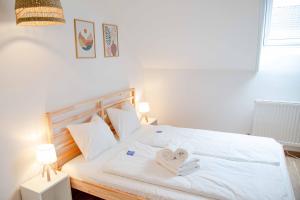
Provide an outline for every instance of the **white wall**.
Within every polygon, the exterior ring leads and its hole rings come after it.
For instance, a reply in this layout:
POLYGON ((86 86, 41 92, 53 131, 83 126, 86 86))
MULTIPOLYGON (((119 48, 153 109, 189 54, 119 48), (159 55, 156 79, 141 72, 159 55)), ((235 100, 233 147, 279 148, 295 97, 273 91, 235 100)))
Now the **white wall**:
POLYGON ((175 69, 225 69, 252 70, 256 67, 257 59, 260 22, 261 0, 163 0, 131 0, 130 3, 126 1, 123 6, 122 12, 126 18, 130 20, 132 24, 130 31, 136 42, 137 56, 140 60, 144 68, 175 69))
POLYGON ((117 11, 115 7, 116 1, 92 0, 87 1, 75 0, 62 0, 66 18, 66 24, 62 26, 44 27, 21 27, 15 25, 14 6, 14 1, 0 0, 0 90, 1 94, 0 103, 0 150, 1 154, 0 181, 0 200, 20 199, 17 189, 20 183, 37 173, 38 167, 35 163, 35 156, 34 149, 35 145, 45 140, 43 116, 46 111, 51 111, 78 101, 98 96, 113 91, 130 87, 136 87, 141 91, 142 83, 142 71, 138 68, 139 64, 134 57, 133 52, 128 44, 129 40, 126 34, 127 31, 122 19, 118 18, 117 11), (75 59, 75 53, 73 23, 74 18, 96 21, 96 37, 97 59, 75 59), (103 58, 101 23, 102 22, 119 24, 120 58, 103 58))
POLYGON ((260 99, 290 101, 300 101, 300 71, 281 71, 277 70, 271 71, 261 71, 257 73, 244 71, 191 70, 190 69, 145 69, 145 88, 146 98, 150 103, 152 110, 151 115, 158 117, 160 123, 186 127, 198 128, 239 133, 251 133, 252 119, 255 99, 260 99))

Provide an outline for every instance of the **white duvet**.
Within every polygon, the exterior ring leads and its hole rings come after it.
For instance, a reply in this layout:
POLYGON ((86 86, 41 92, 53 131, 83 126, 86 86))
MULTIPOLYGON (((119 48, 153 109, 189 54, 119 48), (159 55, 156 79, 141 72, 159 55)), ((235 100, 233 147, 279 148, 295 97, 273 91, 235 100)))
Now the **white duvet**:
POLYGON ((147 136, 139 140, 142 143, 157 147, 164 147, 168 145, 184 148, 188 148, 189 152, 193 152, 195 154, 203 156, 207 156, 241 162, 251 162, 275 165, 280 165, 280 159, 278 152, 282 152, 282 146, 273 139, 269 138, 252 136, 204 130, 196 129, 179 128, 170 126, 153 126, 144 130, 147 136), (161 132, 163 133, 157 133, 157 131, 161 132))
POLYGON ((125 147, 111 160, 106 163, 103 169, 104 172, 132 179, 148 183, 186 192, 197 195, 220 200, 274 200, 295 199, 288 194, 283 174, 279 166, 259 163, 239 162, 207 156, 192 155, 200 159, 200 170, 190 175, 183 177, 179 176, 175 176, 167 170, 154 161, 155 154, 158 149, 138 142, 135 142, 125 147), (131 156, 127 155, 127 150, 135 151, 135 155, 131 156))
POLYGON ((135 180, 185 192, 192 194, 215 199, 223 199, 260 200, 295 199, 286 184, 286 175, 282 172, 280 164, 283 156, 283 150, 281 145, 271 138, 267 138, 203 130, 180 128, 168 126, 153 126, 140 130, 143 137, 138 138, 136 142, 129 144, 124 148, 111 160, 107 162, 103 170, 104 172, 135 180), (155 154, 161 147, 170 146, 189 148, 189 152, 193 152, 191 156, 196 157, 200 159, 200 170, 193 174, 183 177, 175 176, 167 170, 155 162, 155 154), (128 150, 136 151, 133 157, 126 154, 128 150))

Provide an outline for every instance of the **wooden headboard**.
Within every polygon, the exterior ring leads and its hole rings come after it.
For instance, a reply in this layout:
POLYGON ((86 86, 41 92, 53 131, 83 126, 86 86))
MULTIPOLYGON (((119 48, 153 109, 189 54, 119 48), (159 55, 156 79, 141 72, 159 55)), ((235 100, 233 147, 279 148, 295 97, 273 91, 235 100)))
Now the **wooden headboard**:
POLYGON ((99 114, 106 122, 110 127, 115 135, 116 139, 120 138, 116 132, 115 132, 109 119, 106 113, 106 109, 114 107, 119 108, 122 104, 126 102, 130 102, 135 106, 135 88, 125 90, 116 92, 101 97, 88 100, 66 107, 56 111, 46 113, 48 124, 48 141, 55 145, 58 160, 57 161, 57 167, 61 168, 63 164, 81 154, 79 149, 68 130, 67 127, 70 124, 76 124, 86 122, 88 122, 95 113, 99 114))

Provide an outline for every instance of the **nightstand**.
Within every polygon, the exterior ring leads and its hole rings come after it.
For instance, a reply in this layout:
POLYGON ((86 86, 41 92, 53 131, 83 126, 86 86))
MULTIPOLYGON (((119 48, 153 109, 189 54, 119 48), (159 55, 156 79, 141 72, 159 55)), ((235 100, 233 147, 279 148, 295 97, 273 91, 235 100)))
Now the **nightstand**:
POLYGON ((148 117, 148 121, 147 123, 145 119, 142 119, 141 123, 144 125, 158 125, 158 120, 155 118, 148 117))
POLYGON ((72 200, 71 190, 69 176, 66 174, 61 172, 57 172, 57 175, 52 175, 51 177, 51 181, 47 183, 47 178, 43 178, 39 175, 33 178, 21 185, 21 190, 22 200, 72 200))

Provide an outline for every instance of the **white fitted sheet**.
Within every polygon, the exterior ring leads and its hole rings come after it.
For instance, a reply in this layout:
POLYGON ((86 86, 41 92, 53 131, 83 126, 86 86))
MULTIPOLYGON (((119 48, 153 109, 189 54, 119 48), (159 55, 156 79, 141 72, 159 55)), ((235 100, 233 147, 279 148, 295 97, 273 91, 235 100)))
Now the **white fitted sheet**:
MULTIPOLYGON (((149 199, 162 200, 195 200, 210 199, 207 198, 191 194, 177 190, 142 182, 127 178, 102 172, 102 169, 105 163, 113 157, 118 154, 119 151, 132 142, 134 142, 139 139, 145 137, 145 135, 152 131, 152 132, 163 127, 155 126, 156 127, 148 126, 144 126, 138 130, 128 139, 116 145, 111 149, 105 152, 95 159, 91 161, 85 161, 82 155, 75 158, 67 163, 63 166, 62 170, 70 175, 71 177, 90 182, 102 184, 125 191, 145 197, 149 199)), ((289 195, 291 200, 293 200, 294 196, 287 170, 284 156, 282 152, 278 152, 280 163, 279 167, 282 172, 284 176, 284 181, 283 185, 287 188, 287 192, 289 195)), ((201 133, 201 130, 198 131, 201 133)), ((211 132, 212 134, 215 132, 211 132)))

